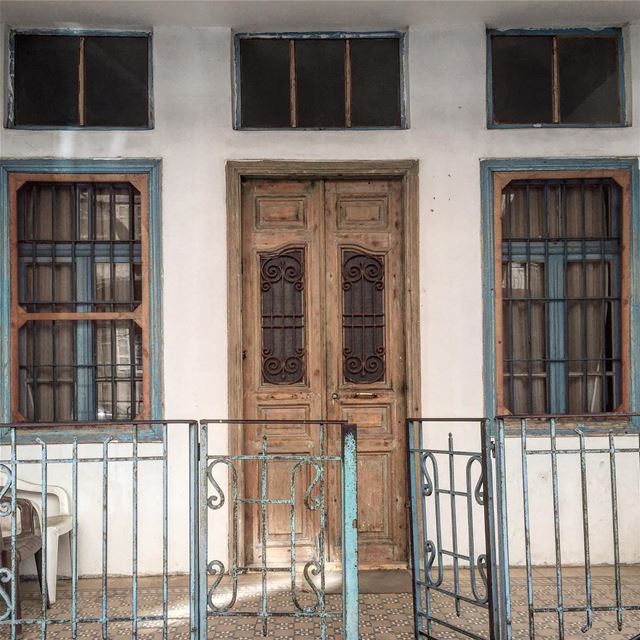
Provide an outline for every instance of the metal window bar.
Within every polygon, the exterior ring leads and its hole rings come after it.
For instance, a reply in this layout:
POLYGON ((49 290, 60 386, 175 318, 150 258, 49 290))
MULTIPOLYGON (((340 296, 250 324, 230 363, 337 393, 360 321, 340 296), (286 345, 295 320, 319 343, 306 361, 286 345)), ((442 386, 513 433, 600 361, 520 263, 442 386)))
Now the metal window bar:
POLYGON ((534 366, 542 361, 532 356, 532 306, 540 302, 545 307, 546 345, 545 365, 546 389, 545 410, 551 413, 568 413, 576 408, 569 406, 571 383, 578 378, 569 370, 579 366, 581 382, 581 411, 595 413, 614 409, 619 405, 621 384, 620 309, 620 209, 616 185, 609 179, 515 180, 503 192, 503 229, 502 252, 506 281, 503 292, 505 328, 504 373, 505 396, 513 413, 538 413, 538 408, 534 405, 533 382, 541 374, 533 373, 534 366), (589 357, 587 308, 595 303, 601 306, 603 352, 597 358, 589 357), (568 358, 568 303, 577 305, 582 337, 579 357, 568 358), (600 234, 595 234, 586 227, 586 189, 600 194, 600 234), (516 357, 514 342, 515 311, 524 304, 526 308, 525 327, 526 344, 524 357, 516 357), (581 205, 580 231, 572 234, 568 226, 568 188, 579 190, 581 205), (532 189, 543 189, 542 218, 544 236, 533 235, 532 228, 532 189), (534 264, 545 265, 545 296, 532 296, 530 266, 534 264), (566 283, 570 264, 581 264, 581 294, 568 297, 566 283), (600 264, 602 290, 597 295, 588 295, 587 265, 600 264), (525 297, 513 293, 514 264, 523 264, 525 297), (549 215, 550 189, 556 187, 557 234, 552 233, 549 215), (522 233, 514 225, 514 217, 519 213, 511 199, 519 192, 524 200, 522 233), (597 379, 601 380, 601 400, 596 404, 597 379), (526 387, 517 402, 517 390, 523 383, 526 387), (592 386, 594 390, 590 401, 589 390, 592 386), (607 271, 610 283, 607 287, 607 271))
MULTIPOLYGON (((535 621, 541 616, 556 615, 557 640, 573 637, 572 633, 599 633, 593 624, 599 616, 601 630, 605 614, 615 614, 615 628, 633 633, 636 629, 625 625, 625 612, 640 612, 640 600, 633 590, 625 589, 622 559, 626 550, 622 548, 621 523, 623 517, 629 530, 629 518, 640 518, 640 512, 621 513, 619 504, 622 488, 627 496, 629 488, 618 473, 618 465, 624 460, 627 477, 634 473, 629 465, 636 465, 640 475, 640 434, 632 427, 627 431, 616 430, 589 432, 589 424, 594 418, 593 414, 552 416, 504 417, 496 418, 497 440, 504 443, 506 425, 517 421, 520 431, 518 438, 521 469, 522 497, 520 512, 511 515, 522 518, 526 582, 526 604, 529 638, 548 637, 548 631, 541 631, 535 621), (567 549, 567 531, 562 528, 564 507, 561 498, 561 485, 579 486, 584 575, 582 587, 583 603, 579 603, 580 588, 572 590, 567 599, 567 580, 580 580, 575 576, 568 577, 563 566, 563 549, 567 549), (544 590, 537 593, 534 568, 544 552, 534 545, 532 531, 536 523, 531 514, 544 508, 542 500, 551 501, 554 517, 552 525, 554 550, 555 602, 542 602, 544 590), (595 542, 591 525, 593 511, 597 507, 600 521, 607 510, 612 544, 609 558, 613 587, 607 600, 594 584, 592 552, 595 542), (596 479, 588 470, 598 463, 607 467, 610 502, 594 504, 593 492, 596 479), (541 465, 546 460, 550 470, 550 495, 540 483, 541 465), (584 613, 584 624, 570 630, 567 614, 584 613), (565 464, 561 473, 559 469, 560 460, 569 458, 577 461, 578 467, 570 472, 565 464), (573 432, 567 431, 563 423, 569 419, 574 426, 573 432)), ((506 503, 511 486, 506 484, 506 474, 500 478, 506 503)), ((633 420, 639 414, 615 414, 618 420, 633 420)), ((571 545, 581 544, 575 538, 578 531, 571 529, 571 545)), ((499 448, 504 456, 504 446, 499 444, 499 448)), ((601 546, 599 563, 603 563, 601 546)), ((604 413, 603 419, 612 417, 604 413)))
POLYGON ((204 420, 200 422, 199 503, 200 558, 198 571, 200 607, 199 627, 201 640, 206 640, 208 622, 217 618, 253 618, 260 621, 263 635, 267 637, 269 625, 283 618, 314 620, 319 628, 319 638, 328 638, 333 625, 342 621, 342 637, 346 640, 357 640, 358 624, 356 430, 354 425, 338 421, 236 420, 204 420), (342 573, 342 612, 331 608, 326 590, 328 511, 327 476, 339 469, 341 489, 342 573), (263 429, 259 451, 234 455, 218 455, 209 451, 210 435, 221 427, 243 431, 248 428, 263 429), (264 427, 275 426, 280 428, 306 426, 317 432, 317 451, 308 454, 284 453, 272 448, 264 427), (290 559, 288 566, 274 565, 269 559, 268 535, 269 527, 269 508, 289 509, 289 537, 290 559), (231 511, 230 564, 228 568, 217 558, 209 560, 208 549, 209 516, 216 516, 226 503, 231 511), (241 510, 254 509, 258 519, 259 541, 259 562, 252 565, 242 562, 239 552, 239 518, 241 510), (319 515, 314 556, 302 564, 297 555, 297 509, 306 509, 319 515), (283 465, 291 467, 289 496, 285 498, 272 497, 269 490, 269 474, 283 465), (259 597, 255 607, 247 607, 243 602, 239 577, 257 573, 260 579, 259 597), (269 576, 289 576, 288 604, 275 602, 269 593, 269 576), (258 476, 254 494, 238 478, 251 463, 258 476), (306 465, 313 475, 310 484, 305 483, 302 504, 298 500, 297 486, 306 465), (229 493, 225 491, 216 474, 216 467, 226 468, 229 482, 229 493), (302 600, 298 586, 300 569, 311 599, 302 600), (336 446, 335 437, 340 441, 339 453, 330 453, 336 446), (228 584, 221 584, 226 576, 228 584))
MULTIPOLYGON (((498 566, 495 556, 495 500, 492 462, 489 456, 494 444, 484 419, 411 419, 407 420, 409 484, 411 512, 411 530, 415 637, 436 640, 452 633, 475 640, 492 640, 500 638, 500 613, 498 599, 498 566), (472 426, 477 431, 479 451, 456 448, 453 432, 461 428, 467 433, 472 426), (445 443, 432 447, 428 441, 441 437, 447 427, 450 431, 445 443), (485 611, 481 630, 473 620, 478 618, 478 610, 485 611), (457 489, 456 477, 464 477, 465 490, 457 489), (458 527, 458 517, 464 514, 467 527, 458 527), (442 478, 448 478, 449 486, 442 486, 442 478), (448 524, 444 504, 449 503, 448 524)), ((508 589, 508 583, 500 588, 508 589)))

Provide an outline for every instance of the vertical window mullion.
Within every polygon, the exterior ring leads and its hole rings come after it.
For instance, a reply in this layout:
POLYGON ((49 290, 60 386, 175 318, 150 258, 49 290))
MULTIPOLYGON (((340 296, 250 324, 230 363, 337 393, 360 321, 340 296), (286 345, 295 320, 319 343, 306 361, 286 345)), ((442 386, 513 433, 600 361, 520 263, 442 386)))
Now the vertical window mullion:
POLYGON ((85 75, 85 37, 81 35, 79 43, 79 65, 78 74, 79 78, 78 93, 78 102, 79 124, 81 127, 85 126, 86 121, 85 106, 85 84, 86 80, 85 75))
POLYGON ((345 69, 344 73, 345 79, 345 127, 351 128, 352 124, 352 116, 351 112, 352 106, 352 82, 351 59, 351 42, 349 38, 345 38, 345 50, 344 59, 345 69))
POLYGON ((566 406, 567 390, 566 386, 567 374, 565 328, 566 316, 564 296, 564 276, 566 255, 553 255, 548 256, 547 269, 547 283, 549 304, 548 329, 549 389, 550 388, 549 407, 550 413, 566 413, 566 406))
POLYGON ((560 97, 559 74, 558 43, 558 36, 554 36, 552 42, 552 115, 554 124, 560 124, 560 97))
POLYGON ((292 128, 297 128, 297 90, 296 67, 295 44, 295 40, 291 39, 289 42, 289 51, 290 63, 289 67, 290 81, 290 119, 292 128))

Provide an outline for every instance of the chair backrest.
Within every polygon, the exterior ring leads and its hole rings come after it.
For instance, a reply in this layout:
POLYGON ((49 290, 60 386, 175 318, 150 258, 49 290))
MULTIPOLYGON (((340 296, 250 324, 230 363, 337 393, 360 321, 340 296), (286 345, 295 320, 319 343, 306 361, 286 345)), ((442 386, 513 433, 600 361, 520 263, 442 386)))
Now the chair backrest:
MULTIPOLYGON (((34 483, 18 477, 16 485, 18 497, 27 497, 35 506, 39 517, 41 518, 42 489, 40 483, 34 483)), ((67 491, 62 487, 50 484, 47 484, 47 496, 55 496, 57 499, 58 507, 49 506, 48 500, 48 515, 70 515, 70 500, 67 491)), ((6 473, 0 472, 0 484, 5 484, 7 480, 6 473)))

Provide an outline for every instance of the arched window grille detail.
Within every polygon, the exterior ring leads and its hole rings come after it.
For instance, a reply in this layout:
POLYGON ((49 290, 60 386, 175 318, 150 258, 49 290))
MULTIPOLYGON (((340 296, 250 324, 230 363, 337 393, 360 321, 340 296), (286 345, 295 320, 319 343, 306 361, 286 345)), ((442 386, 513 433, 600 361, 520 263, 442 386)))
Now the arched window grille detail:
POLYGON ((384 379, 385 369, 384 259, 382 256, 377 256, 351 250, 345 250, 342 255, 343 323, 343 374, 346 381, 357 384, 372 383, 384 379))
POLYGON ((304 249, 289 249, 276 254, 260 254, 262 349, 262 383, 282 385, 298 384, 304 380, 306 366, 304 300, 304 249))

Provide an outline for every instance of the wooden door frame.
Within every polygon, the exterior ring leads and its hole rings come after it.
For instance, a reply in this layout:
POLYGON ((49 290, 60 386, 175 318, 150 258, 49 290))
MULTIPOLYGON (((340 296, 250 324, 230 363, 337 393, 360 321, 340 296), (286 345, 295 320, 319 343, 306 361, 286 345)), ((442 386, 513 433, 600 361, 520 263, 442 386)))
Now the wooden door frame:
MULTIPOLYGON (((405 360, 407 417, 421 415, 420 348, 419 317, 419 205, 418 160, 312 161, 260 160, 229 160, 226 164, 227 250, 228 392, 228 416, 233 419, 241 419, 244 414, 242 356, 243 334, 242 308, 243 292, 242 251, 243 244, 242 227, 242 181, 247 178, 264 179, 369 179, 402 178, 403 247, 405 300, 404 326, 405 336, 405 360)), ((242 440, 240 429, 231 426, 228 435, 229 455, 237 455, 241 452, 242 440)), ((240 511, 237 526, 237 540, 244 540, 244 516, 240 511)), ((244 563, 244 545, 239 545, 239 562, 244 563)), ((229 512, 229 531, 233 531, 232 512, 229 512)), ((242 491, 242 476, 238 480, 242 491)))

